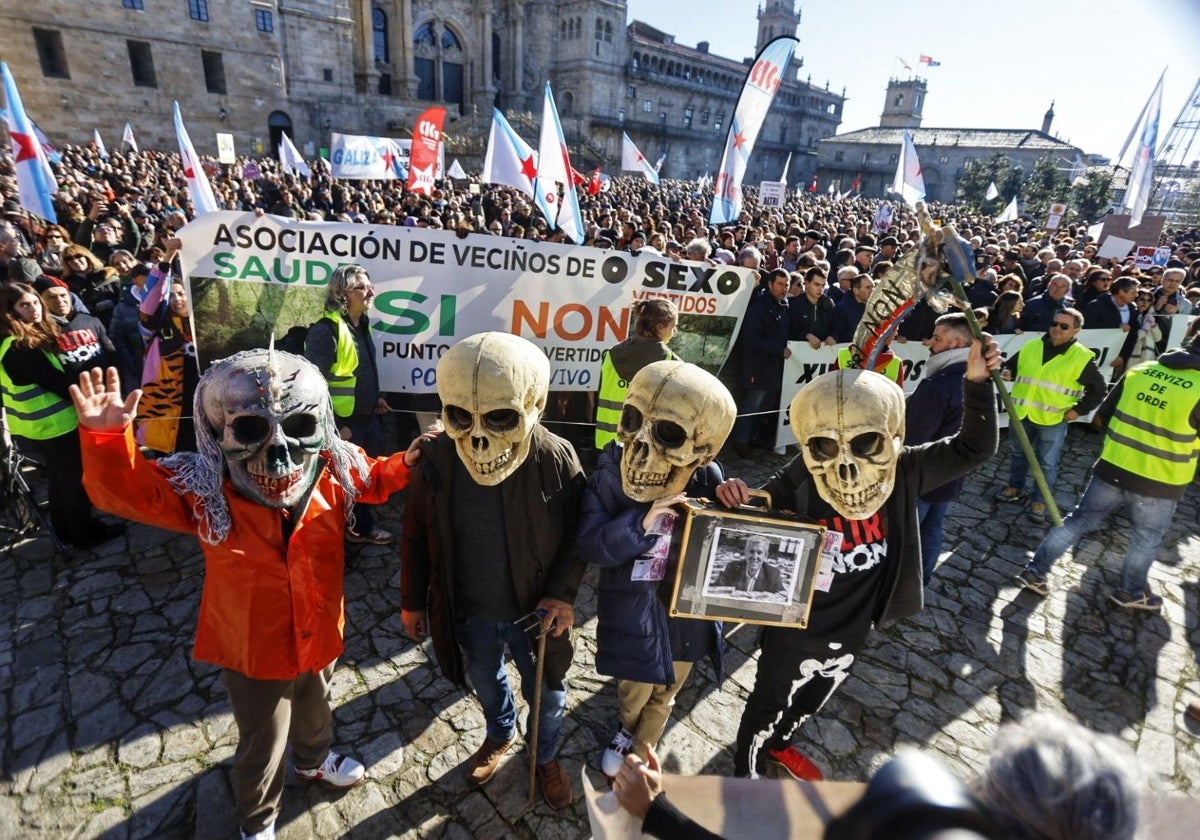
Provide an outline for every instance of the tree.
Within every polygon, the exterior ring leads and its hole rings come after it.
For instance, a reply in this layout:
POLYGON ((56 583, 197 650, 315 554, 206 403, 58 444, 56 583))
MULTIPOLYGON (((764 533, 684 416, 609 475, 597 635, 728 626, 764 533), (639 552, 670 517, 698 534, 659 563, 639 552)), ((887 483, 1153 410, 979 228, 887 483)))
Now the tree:
POLYGON ((1071 196, 1070 184, 1065 173, 1059 168, 1054 158, 1046 155, 1037 161, 1025 185, 1025 199, 1021 210, 1037 219, 1045 216, 1051 204, 1057 202, 1067 203, 1071 196))
POLYGON ((1080 219, 1090 222, 1099 220, 1107 211, 1111 203, 1110 189, 1113 175, 1112 171, 1101 168, 1091 168, 1075 180, 1072 186, 1070 202, 1072 208, 1078 215, 1080 219))
POLYGON ((957 185, 959 202, 976 211, 994 213, 1010 201, 1012 197, 1020 192, 1023 179, 1023 169, 1019 166, 1014 166, 1008 156, 1001 152, 996 152, 989 158, 982 160, 970 159, 963 175, 958 180, 957 185), (990 183, 995 183, 999 194, 996 199, 989 200, 985 197, 990 183))

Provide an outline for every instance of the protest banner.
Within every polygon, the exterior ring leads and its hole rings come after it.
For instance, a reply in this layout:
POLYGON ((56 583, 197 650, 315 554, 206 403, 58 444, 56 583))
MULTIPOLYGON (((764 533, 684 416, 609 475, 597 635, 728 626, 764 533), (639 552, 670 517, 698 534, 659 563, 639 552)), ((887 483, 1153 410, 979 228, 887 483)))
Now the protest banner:
MULTIPOLYGON (((796 443, 788 424, 787 409, 795 395, 803 386, 822 374, 835 369, 837 352, 849 345, 844 344, 824 346, 814 350, 807 342, 790 342, 791 358, 785 359, 776 440, 777 447, 796 443)), ((1112 373, 1111 362, 1118 355, 1127 334, 1119 329, 1084 330, 1079 333, 1078 341, 1096 353, 1096 363, 1107 380, 1112 373)), ((906 396, 912 393, 920 382, 929 356, 928 349, 918 341, 892 342, 890 349, 900 359, 905 375, 904 389, 906 396)), ((994 336, 1005 359, 1016 353, 1029 341, 1041 339, 1043 333, 1031 332, 1018 335, 994 336)), ((1178 347, 1186 330, 1187 316, 1172 316, 1167 347, 1178 347)), ((1008 424, 1008 417, 997 395, 1000 424, 1005 428, 1008 424)), ((1080 418, 1079 422, 1091 421, 1090 414, 1080 418)))
POLYGON ((786 183, 781 181, 761 181, 759 188, 759 205, 764 208, 769 207, 782 209, 786 201, 786 183))
POLYGON ((1130 228, 1130 214, 1111 214, 1104 219, 1101 240, 1107 236, 1114 235, 1133 240, 1139 246, 1157 247, 1165 221, 1165 216, 1145 214, 1142 219, 1140 224, 1130 228))
POLYGON ((217 133, 216 136, 218 151, 217 160, 223 164, 235 164, 236 158, 234 136, 228 133, 217 133))
POLYGON ((184 244, 180 256, 191 299, 197 353, 202 367, 246 348, 267 346, 273 333, 278 343, 294 328, 302 331, 322 316, 326 286, 336 266, 355 262, 368 270, 377 293, 370 312, 382 390, 424 394, 436 391, 436 362, 456 341, 481 331, 498 330, 525 337, 545 351, 552 365, 551 390, 588 391, 597 389, 602 352, 628 336, 631 303, 646 297, 668 297, 680 308, 679 331, 670 344, 676 355, 715 373, 727 358, 757 278, 754 271, 735 267, 676 261, 646 253, 637 257, 625 252, 420 228, 296 221, 268 215, 217 211, 196 220, 178 232, 184 244))

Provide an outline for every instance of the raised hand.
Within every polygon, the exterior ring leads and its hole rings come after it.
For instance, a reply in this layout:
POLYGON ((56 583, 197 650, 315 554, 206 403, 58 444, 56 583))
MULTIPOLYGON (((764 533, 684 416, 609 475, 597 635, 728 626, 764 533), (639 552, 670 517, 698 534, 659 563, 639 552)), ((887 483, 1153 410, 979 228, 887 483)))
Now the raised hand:
POLYGON ((71 385, 69 389, 81 426, 95 431, 106 432, 120 432, 133 421, 142 392, 138 388, 126 398, 121 397, 118 371, 114 366, 103 370, 97 368, 80 374, 78 385, 71 385))

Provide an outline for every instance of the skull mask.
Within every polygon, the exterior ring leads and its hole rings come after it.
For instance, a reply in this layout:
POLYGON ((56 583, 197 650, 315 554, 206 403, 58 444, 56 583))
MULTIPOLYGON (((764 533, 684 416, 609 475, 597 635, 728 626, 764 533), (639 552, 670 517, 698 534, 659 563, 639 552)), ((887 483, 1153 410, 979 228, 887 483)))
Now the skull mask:
POLYGON ((789 406, 789 419, 793 433, 800 444, 804 461, 815 481, 820 496, 847 519, 865 519, 880 509, 892 492, 899 455, 903 445, 905 408, 902 390, 888 378, 872 371, 854 370, 836 370, 818 377, 799 391, 789 406))
POLYGON ((488 486, 500 484, 517 470, 529 454, 532 433, 546 406, 550 374, 549 361, 542 351, 525 339, 505 333, 487 332, 469 337, 453 346, 440 360, 437 367, 437 387, 443 406, 442 417, 447 434, 454 440, 459 457, 477 484, 488 486))
POLYGON ((267 507, 283 509, 294 506, 306 496, 318 475, 319 454, 327 443, 329 424, 326 417, 331 410, 327 385, 317 368, 305 359, 285 352, 258 349, 239 353, 214 365, 200 380, 195 398, 196 413, 206 419, 213 437, 224 456, 231 481, 241 494, 267 507))
POLYGON ((710 463, 718 454, 734 424, 736 407, 727 389, 718 379, 695 365, 679 361, 660 361, 648 365, 636 374, 630 382, 618 429, 618 437, 624 447, 621 464, 622 486, 625 494, 636 501, 646 502, 682 493, 694 470, 710 463))

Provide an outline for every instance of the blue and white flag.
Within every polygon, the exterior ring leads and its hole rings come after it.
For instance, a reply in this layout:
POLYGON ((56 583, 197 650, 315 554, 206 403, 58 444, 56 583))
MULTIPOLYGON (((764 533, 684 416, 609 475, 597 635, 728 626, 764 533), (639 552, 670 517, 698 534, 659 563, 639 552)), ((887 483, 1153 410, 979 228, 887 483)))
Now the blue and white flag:
POLYGON ((621 166, 622 170, 639 172, 645 180, 655 185, 661 183, 657 168, 652 166, 627 134, 622 132, 622 159, 621 166))
POLYGON ((311 179, 312 175, 311 170, 288 135, 284 133, 281 138, 278 154, 281 165, 285 170, 311 179))
POLYGON ((731 120, 721 164, 715 185, 713 206, 710 215, 710 224, 718 225, 737 221, 743 203, 742 184, 749 158, 768 111, 789 64, 798 41, 795 37, 783 36, 773 40, 762 49, 750 69, 731 120))
POLYGON ((98 129, 94 129, 93 136, 93 141, 97 152, 101 160, 106 161, 110 158, 109 157, 107 150, 99 132, 98 129))
POLYGON ((1130 216, 1130 229, 1140 224, 1150 199, 1153 188, 1154 162, 1161 111, 1163 76, 1161 76, 1143 111, 1140 127, 1135 129, 1139 138, 1123 203, 1130 216))
POLYGON ((906 203, 915 208, 918 201, 923 200, 925 193, 922 172, 912 135, 909 131, 905 129, 902 141, 902 146, 891 192, 900 195, 906 203))
POLYGON ((534 181, 534 198, 549 223, 561 230, 576 244, 582 244, 584 240, 584 230, 569 154, 551 91, 550 83, 546 82, 539 148, 537 176, 534 181), (560 202, 558 193, 560 183, 563 194, 560 202))
POLYGON ((178 102, 174 102, 173 110, 174 124, 180 150, 182 166, 194 212, 197 217, 206 213, 216 211, 218 207, 210 184, 192 143, 184 126, 178 102))
POLYGON ((408 150, 401 147, 401 143, 393 138, 332 133, 330 149, 331 177, 352 180, 408 180, 408 150))
POLYGON ((0 68, 7 107, 6 114, 18 191, 18 201, 25 210, 52 223, 58 223, 51 197, 58 187, 45 152, 24 109, 15 81, 6 63, 0 62, 0 68))
POLYGON ((537 174, 537 153, 516 133, 503 115, 498 109, 494 109, 491 129, 480 179, 481 183, 499 184, 514 187, 532 198, 534 194, 534 179, 537 174))

